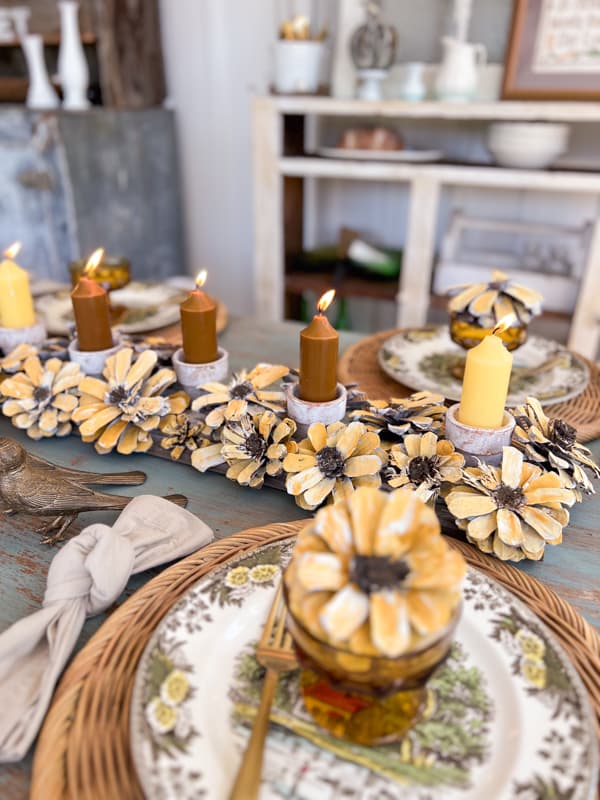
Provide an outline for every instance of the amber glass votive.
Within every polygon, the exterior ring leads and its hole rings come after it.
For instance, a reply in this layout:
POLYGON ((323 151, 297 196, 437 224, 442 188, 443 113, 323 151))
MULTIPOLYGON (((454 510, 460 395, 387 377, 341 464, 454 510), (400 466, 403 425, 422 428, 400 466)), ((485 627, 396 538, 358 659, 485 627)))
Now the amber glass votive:
MULTIPOLYGON (((104 255, 101 261, 89 277, 108 291, 119 289, 127 285, 130 281, 130 261, 124 257, 104 255)), ((70 273, 72 286, 76 287, 86 265, 87 259, 80 259, 70 263, 68 268, 70 273)))
MULTIPOLYGON (((476 320, 453 313, 450 320, 450 335, 452 340, 460 346, 468 350, 479 344, 483 338, 491 334, 493 328, 480 326, 476 320)), ((518 321, 518 323, 495 334, 502 340, 509 351, 514 351, 526 342, 528 333, 527 324, 518 321)))
POLYGON ((427 681, 449 654, 461 610, 460 604, 447 626, 423 646, 394 658, 380 656, 360 655, 319 640, 290 612, 288 604, 287 624, 302 669, 301 684, 304 705, 315 721, 332 735, 358 744, 370 746, 398 741, 417 723, 427 704, 427 681))

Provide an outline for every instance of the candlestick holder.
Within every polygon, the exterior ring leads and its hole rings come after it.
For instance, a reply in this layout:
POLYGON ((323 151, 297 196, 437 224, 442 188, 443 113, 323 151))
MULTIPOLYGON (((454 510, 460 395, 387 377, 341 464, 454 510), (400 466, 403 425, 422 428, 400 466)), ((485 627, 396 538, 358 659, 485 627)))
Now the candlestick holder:
POLYGON ((120 350, 121 345, 118 337, 113 332, 113 340, 115 343, 111 348, 95 351, 83 351, 79 349, 78 339, 74 338, 69 344, 68 349, 69 359, 74 362, 79 364, 85 374, 90 375, 101 375, 107 358, 120 350))
POLYGON ((502 425, 498 430, 467 425, 459 421, 458 417, 459 403, 449 407, 446 413, 446 436, 454 445, 456 450, 463 455, 467 466, 476 466, 478 460, 494 466, 500 464, 502 460, 502 448, 511 444, 512 435, 515 425, 515 418, 505 410, 502 425))
POLYGON ((172 362, 178 381, 193 400, 201 394, 200 387, 207 383, 223 381, 229 374, 229 353, 222 348, 218 348, 218 358, 212 362, 202 363, 192 363, 183 361, 183 348, 179 348, 173 355, 172 362))
POLYGON ((311 424, 320 422, 326 425, 342 420, 346 414, 347 391, 343 384, 338 383, 336 389, 336 396, 333 400, 324 402, 314 402, 303 400, 299 397, 299 383, 291 383, 286 386, 287 410, 288 414, 297 424, 300 435, 305 436, 311 424))
POLYGON ((9 353, 16 347, 21 344, 29 344, 39 347, 46 340, 47 334, 44 324, 37 319, 34 325, 16 328, 0 327, 0 347, 5 355, 9 353))

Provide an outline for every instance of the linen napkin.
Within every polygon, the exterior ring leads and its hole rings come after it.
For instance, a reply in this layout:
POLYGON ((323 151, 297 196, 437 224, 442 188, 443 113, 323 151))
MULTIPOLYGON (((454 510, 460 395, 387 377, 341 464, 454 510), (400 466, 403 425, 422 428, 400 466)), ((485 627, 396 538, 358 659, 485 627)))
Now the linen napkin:
POLYGON ((133 499, 122 512, 114 525, 92 524, 66 543, 50 564, 43 606, 40 610, 18 621, 0 635, 0 762, 18 761, 25 756, 38 731, 47 710, 56 683, 77 641, 86 617, 100 613, 118 598, 132 574, 184 556, 207 544, 213 537, 213 531, 191 513, 160 497, 143 495, 133 499))

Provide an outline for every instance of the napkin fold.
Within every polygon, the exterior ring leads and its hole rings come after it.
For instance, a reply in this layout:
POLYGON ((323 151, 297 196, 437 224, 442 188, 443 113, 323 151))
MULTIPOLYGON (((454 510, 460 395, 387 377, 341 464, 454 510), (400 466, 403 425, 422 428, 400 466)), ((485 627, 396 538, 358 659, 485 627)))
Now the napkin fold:
POLYGON ((191 513, 160 497, 143 495, 133 499, 122 512, 114 525, 92 524, 66 543, 50 563, 43 606, 40 610, 18 621, 0 635, 0 762, 18 761, 25 756, 38 731, 49 705, 55 685, 77 641, 86 617, 100 613, 118 598, 132 574, 183 557, 208 543, 213 537, 212 530, 191 513))

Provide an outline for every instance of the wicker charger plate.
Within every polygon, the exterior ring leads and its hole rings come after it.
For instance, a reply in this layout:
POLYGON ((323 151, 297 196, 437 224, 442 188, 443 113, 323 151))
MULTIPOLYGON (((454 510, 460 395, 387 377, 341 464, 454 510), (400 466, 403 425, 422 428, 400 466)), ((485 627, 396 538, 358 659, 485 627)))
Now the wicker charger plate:
MULTIPOLYGON (((414 391, 389 377, 379 367, 377 355, 384 342, 403 329, 395 329, 377 333, 363 339, 350 347, 343 353, 338 366, 339 379, 343 384, 356 383, 370 399, 384 399, 407 396, 414 391)), ((576 428, 579 441, 587 442, 600 436, 600 368, 592 362, 578 355, 588 366, 590 373, 590 380, 585 390, 576 397, 563 403, 547 406, 543 409, 549 416, 561 418, 576 428)))
MULTIPOLYGON (((129 741, 129 708, 137 665, 148 641, 160 620, 176 601, 201 577, 230 559, 261 544, 280 541, 296 533, 307 521, 300 521, 250 529, 214 543, 176 564, 148 583, 117 610, 76 657, 63 676, 41 732, 34 758, 31 794, 32 800, 103 800, 107 798, 142 799, 143 795, 134 770, 129 741)), ((574 609, 541 583, 503 562, 497 561, 462 542, 451 539, 452 545, 462 552, 468 562, 506 587, 527 604, 552 631, 567 652, 589 692, 600 734, 600 637, 574 609)))

